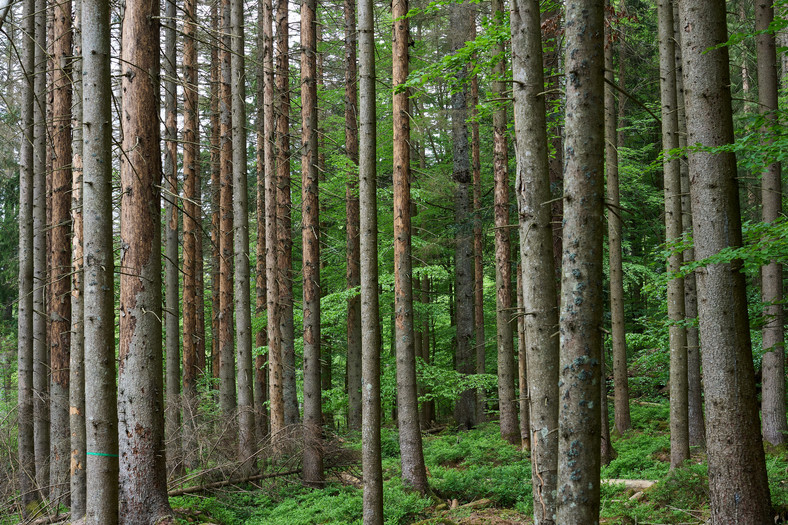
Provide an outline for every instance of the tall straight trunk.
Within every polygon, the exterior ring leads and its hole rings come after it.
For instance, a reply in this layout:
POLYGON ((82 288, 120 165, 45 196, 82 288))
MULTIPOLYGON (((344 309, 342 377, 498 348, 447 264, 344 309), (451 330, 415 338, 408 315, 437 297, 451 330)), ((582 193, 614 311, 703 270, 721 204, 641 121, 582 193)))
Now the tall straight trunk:
POLYGON ((566 7, 566 134, 564 146, 564 207, 561 311, 559 324, 560 340, 560 399, 572 401, 563 403, 559 415, 558 440, 558 469, 556 522, 561 523, 594 523, 598 521, 600 488, 600 402, 602 345, 601 330, 603 293, 602 288, 603 195, 604 107, 603 69, 604 63, 603 20, 604 8, 602 0, 569 0, 566 7))
POLYGON ((70 490, 72 519, 76 520, 85 516, 86 508, 86 448, 84 348, 83 212, 82 207, 83 166, 82 95, 82 51, 81 38, 82 2, 76 2, 75 6, 73 46, 75 59, 72 66, 73 91, 72 122, 72 145, 73 149, 72 162, 71 209, 73 235, 71 241, 71 328, 69 378, 70 473, 70 490))
MULTIPOLYGON (((179 221, 176 203, 178 193, 177 174, 177 129, 176 38, 176 13, 175 0, 165 0, 162 27, 164 35, 164 53, 162 71, 164 78, 164 106, 165 113, 163 174, 167 190, 164 197, 164 206, 166 215, 165 226, 165 308, 166 401, 165 412, 168 470, 172 472, 181 467, 181 453, 182 449, 180 429, 181 425, 180 372, 180 331, 179 312, 180 308, 179 271, 179 244, 178 233, 179 221)), ((185 322, 185 309, 194 307, 194 297, 190 303, 184 300, 184 324, 185 322)), ((186 292, 184 288, 184 299, 186 299, 186 292)))
MULTIPOLYGON (((785 339, 783 319, 783 273, 781 265, 774 261, 762 268, 762 298, 766 323, 763 329, 763 348, 768 351, 763 355, 762 368, 763 387, 761 408, 764 439, 775 445, 786 443, 788 431, 788 423, 786 419, 785 339)), ((759 111, 766 121, 761 132, 767 145, 772 143, 778 122, 777 118, 779 85, 776 67, 776 55, 775 36, 767 30, 774 19, 773 3, 766 0, 757 0, 756 5, 756 32, 759 111)), ((782 215, 781 164, 770 158, 762 177, 762 220, 771 223, 782 215)))
MULTIPOLYGON (((357 90, 356 41, 356 0, 344 0, 345 33, 345 148, 351 165, 357 165, 359 161, 359 143, 357 90)), ((361 296, 355 295, 348 299, 347 312, 347 380, 348 402, 348 430, 361 430, 361 377, 362 373, 361 350, 361 296)), ((358 176, 354 170, 349 170, 346 188, 346 210, 347 222, 346 226, 347 262, 346 279, 348 290, 360 286, 360 248, 358 176)))
MULTIPOLYGON (((395 298, 394 314, 396 330, 395 338, 397 369, 397 409, 399 425, 399 437, 402 468, 402 481, 405 486, 424 494, 428 490, 419 422, 414 347, 411 240, 410 177, 410 132, 408 90, 399 88, 407 79, 409 67, 409 43, 408 0, 394 0, 392 7, 393 29, 393 130, 394 252, 395 298)), ((366 31, 372 32, 371 22, 362 28, 362 35, 367 39, 366 31)), ((366 82, 374 81, 363 72, 362 79, 366 82)), ((373 53, 371 49, 365 49, 364 53, 373 53)), ((365 149, 365 155, 374 155, 365 149)), ((364 161, 372 163, 369 158, 364 161)), ((367 377, 364 382, 372 380, 367 377)), ((375 103, 367 99, 369 104, 375 103)))
MULTIPOLYGON (((767 523, 770 519, 770 501, 758 415, 744 278, 739 260, 730 263, 708 264, 697 273, 699 321, 704 347, 702 358, 705 378, 704 391, 708 417, 707 432, 711 518, 713 523, 767 523)), ((724 2, 717 0, 683 0, 679 4, 685 96, 688 143, 704 147, 689 153, 693 223, 696 257, 702 260, 729 246, 738 247, 742 244, 735 157, 733 153, 712 153, 707 149, 731 144, 733 140, 728 48, 718 45, 728 40, 724 2)))
POLYGON ((110 4, 101 0, 85 0, 82 4, 82 45, 83 55, 82 74, 83 191, 84 329, 85 419, 89 424, 86 430, 86 523, 90 525, 115 525, 118 521, 118 424, 115 351, 114 276, 112 203, 112 151, 110 49, 110 4))
MULTIPOLYGON (((688 414, 689 442, 691 447, 705 448, 705 428, 702 395, 699 330, 693 321, 686 326, 688 378, 688 414)), ((687 143, 685 110, 681 50, 681 32, 679 28, 678 3, 673 1, 674 21, 674 39, 677 103, 678 141, 682 151, 686 151, 687 143)), ((689 173, 686 154, 680 157, 682 217, 683 234, 692 235, 692 216, 689 173)), ((698 315, 696 283, 695 273, 691 272, 684 277, 685 318, 694 321, 698 315)), ((683 251, 683 260, 685 264, 694 261, 694 247, 690 247, 683 251)))
POLYGON ((625 332, 622 245, 622 224, 620 202, 618 158, 617 126, 618 122, 615 103, 613 61, 613 43, 609 26, 606 28, 605 51, 605 76, 607 80, 605 87, 605 171, 606 175, 608 211, 607 218, 610 288, 611 337, 612 343, 614 386, 614 411, 615 429, 621 435, 631 428, 627 366, 627 353, 625 332))
POLYGON ((274 108, 273 33, 273 13, 271 0, 264 0, 263 6, 264 12, 263 29, 264 37, 263 60, 262 65, 264 72, 264 114, 266 138, 264 143, 265 181, 265 227, 266 249, 267 314, 270 416, 270 432, 275 438, 285 426, 284 412, 282 356, 281 344, 278 267, 277 262, 277 231, 278 227, 277 212, 277 175, 275 171, 275 143, 276 137, 274 108))
MULTIPOLYGON (((476 374, 485 374, 486 349, 484 327, 484 308, 483 235, 480 216, 481 210, 481 168, 479 127, 477 106, 479 101, 478 78, 475 74, 471 82, 471 153, 472 180, 473 186, 473 245, 474 267, 474 321, 476 374)), ((485 390, 480 388, 477 392, 477 421, 481 422, 486 419, 486 407, 487 403, 485 390)), ((420 331, 416 337, 417 344, 420 339, 420 331)), ((420 354, 420 344, 416 355, 420 354)), ((475 24, 472 30, 475 36, 475 24)))
POLYGON ((561 23, 561 16, 562 10, 560 6, 549 10, 542 14, 542 37, 544 45, 543 62, 545 71, 550 75, 545 80, 545 102, 549 135, 548 140, 550 144, 551 154, 548 154, 552 220, 552 233, 555 276, 556 282, 560 282, 560 272, 562 256, 562 229, 563 205, 562 193, 563 177, 563 114, 563 96, 560 86, 560 77, 562 50, 562 41, 563 31, 561 23))
POLYGON ((235 273, 233 297, 234 301, 237 360, 238 423, 239 427, 238 458, 241 463, 240 475, 251 475, 255 469, 256 434, 253 389, 254 373, 253 369, 250 277, 247 172, 247 156, 245 94, 244 23, 243 0, 231 0, 231 33, 232 121, 232 185, 233 227, 235 273))
POLYGON ((25 0, 22 17, 23 33, 21 65, 24 76, 22 96, 21 117, 23 132, 20 149, 19 210, 19 265, 18 340, 17 375, 18 395, 18 452, 20 500, 24 508, 37 499, 35 488, 36 470, 33 421, 34 391, 33 375, 34 343, 33 320, 35 315, 33 302, 34 286, 33 262, 34 258, 33 249, 34 230, 33 226, 34 164, 34 118, 35 0, 25 0))
POLYGON ((360 94, 359 115, 359 162, 360 260, 361 306, 365 314, 361 319, 362 415, 363 525, 381 525, 383 521, 383 482, 381 440, 381 412, 380 367, 381 341, 379 311, 378 266, 376 143, 376 83, 373 0, 359 0, 358 6, 359 44, 359 90, 360 94))
POLYGON ((530 410, 528 394, 527 353, 527 347, 525 327, 524 302, 524 296, 522 278, 522 267, 518 264, 516 272, 517 313, 518 369, 518 376, 519 398, 517 401, 519 412, 519 427, 521 438, 520 445, 523 451, 531 449, 530 428, 530 410))
MULTIPOLYGON (((255 311, 257 317, 261 318, 267 314, 267 304, 268 290, 266 276, 266 227, 265 184, 266 176, 269 172, 265 164, 265 147, 267 126, 265 120, 265 72, 264 68, 265 50, 265 2, 259 2, 257 8, 257 25, 256 76, 257 88, 255 96, 257 108, 256 113, 256 209, 257 231, 256 256, 255 295, 256 302, 255 311)), ((257 434, 257 440, 261 443, 269 432, 267 410, 265 404, 268 398, 268 372, 265 355, 258 354, 255 359, 255 379, 254 390, 257 434)), ((255 347, 268 346, 266 327, 262 327, 255 335, 255 347)))
MULTIPOLYGON (((422 337, 421 348, 421 357, 426 365, 431 364, 430 341, 430 316, 428 311, 422 316, 421 339, 422 337)), ((433 400, 429 400, 421 403, 419 413, 421 428, 430 428, 435 417, 433 400)), ((430 301, 430 283, 428 275, 423 275, 420 281, 420 299, 423 305, 427 306, 430 301)), ((429 391, 425 389, 425 394, 429 391)))
MULTIPOLYGON (((512 2, 511 18, 514 89, 514 110, 517 168, 516 188, 518 204, 522 274, 525 356, 528 374, 527 381, 519 381, 522 390, 527 382, 527 396, 529 402, 532 461, 532 475, 535 523, 554 523, 558 437, 558 341, 554 333, 558 323, 551 216, 551 210, 542 204, 550 200, 550 188, 544 91, 543 64, 539 25, 539 6, 537 0, 517 1, 512 2)), ((526 367, 521 354, 521 369, 526 367)), ((521 399, 526 394, 521 390, 521 399)))
POLYGON ((278 103, 277 134, 278 147, 277 168, 277 267, 279 271, 279 322, 281 335, 284 412, 286 425, 297 424, 299 417, 299 413, 296 388, 293 310, 292 234, 291 207, 290 147, 289 128, 290 105, 289 82, 289 55, 288 0, 280 0, 277 5, 276 19, 277 33, 277 70, 276 87, 279 99, 278 103))
POLYGON ((202 235, 198 203, 200 198, 200 174, 197 52, 195 39, 197 22, 196 0, 187 0, 184 7, 183 80, 184 78, 183 133, 183 322, 183 391, 182 402, 184 426, 183 452, 187 467, 194 466, 193 455, 195 448, 197 380, 200 369, 198 354, 198 345, 201 338, 198 334, 197 309, 203 302, 197 300, 198 262, 203 256, 197 249, 198 241, 202 235))
POLYGON ((234 418, 237 405, 236 390, 234 342, 234 313, 233 262, 234 238, 233 143, 233 122, 239 117, 233 114, 232 102, 231 39, 231 0, 222 0, 220 6, 219 21, 221 29, 221 40, 219 52, 219 94, 220 126, 220 229, 219 252, 220 280, 219 347, 220 406, 223 416, 228 422, 234 418))
POLYGON ((34 94, 34 148, 33 223, 34 236, 33 257, 34 270, 33 307, 33 357, 34 441, 37 483, 43 497, 47 495, 49 484, 50 430, 48 391, 48 367, 47 324, 45 300, 45 289, 47 285, 47 266, 46 161, 47 130, 46 125, 46 1, 36 0, 35 11, 35 37, 34 94))
MULTIPOLYGON (((473 343, 474 311, 474 300, 473 257, 471 213, 469 197, 469 187, 472 182, 467 124, 467 97, 465 83, 467 74, 464 66, 457 76, 458 85, 452 97, 451 119, 452 123, 453 163, 452 179, 455 184, 455 245, 456 321, 456 370, 462 374, 474 374, 476 370, 476 356, 473 343)), ((461 4, 450 5, 451 42, 451 51, 456 52, 469 40, 473 21, 469 6, 461 4)), ((456 422, 462 430, 472 428, 477 424, 476 401, 476 391, 469 389, 461 393, 455 405, 454 413, 456 422)))
MULTIPOLYGON (((671 151, 679 148, 675 59, 672 4, 670 0, 660 0, 658 4, 660 60, 660 79, 665 210, 666 243, 676 242, 682 235, 681 183, 680 160, 671 156, 671 151)), ((671 467, 675 468, 689 458, 688 402, 686 332, 682 325, 685 315, 684 280, 677 276, 668 282, 667 299, 668 306, 670 351, 670 413, 671 467)), ((667 272, 675 273, 679 271, 683 261, 682 253, 674 252, 668 256, 667 272)))
POLYGON ((122 147, 126 153, 121 160, 121 253, 120 264, 123 269, 120 279, 120 336, 118 400, 120 467, 120 518, 122 523, 151 523, 171 515, 167 494, 163 412, 161 264, 160 196, 161 173, 160 139, 158 120, 149 117, 158 114, 160 43, 159 22, 154 22, 160 14, 159 0, 134 0, 126 3, 122 37, 124 43, 121 57, 124 64, 135 64, 145 75, 129 70, 122 80, 123 97, 121 110, 124 122, 122 147))
POLYGON ((319 487, 323 485, 322 421, 322 395, 320 355, 320 234, 318 184, 317 75, 316 0, 302 0, 300 21, 301 51, 302 188, 303 297, 304 391, 304 442, 303 481, 308 486, 319 487))
POLYGON ((210 139, 211 149, 210 159, 211 173, 210 185, 211 189, 211 228, 212 250, 211 256, 212 316, 211 322, 212 343, 211 374, 214 379, 219 379, 221 353, 220 348, 220 330, 219 323, 221 306, 220 302, 221 290, 220 245, 221 209, 221 172, 220 137, 221 133, 219 103, 219 32, 218 2, 211 2, 211 22, 212 34, 217 36, 212 39, 210 76, 211 80, 210 102, 211 114, 211 135, 210 139))
MULTIPOLYGON (((498 389, 501 436, 512 444, 521 444, 521 435, 517 417, 518 407, 514 391, 516 367, 514 356, 512 304, 512 277, 510 232, 507 121, 506 109, 502 104, 493 114, 493 152, 495 239, 496 293, 496 309, 498 380, 498 389)), ((502 0, 493 0, 493 15, 500 23, 503 18, 504 5, 502 0)), ((503 98, 505 89, 503 82, 496 80, 492 86, 493 99, 503 98)), ((494 73, 502 78, 505 73, 506 65, 502 57, 494 66, 494 73)), ((496 53, 503 57, 505 49, 501 43, 496 48, 496 53)))

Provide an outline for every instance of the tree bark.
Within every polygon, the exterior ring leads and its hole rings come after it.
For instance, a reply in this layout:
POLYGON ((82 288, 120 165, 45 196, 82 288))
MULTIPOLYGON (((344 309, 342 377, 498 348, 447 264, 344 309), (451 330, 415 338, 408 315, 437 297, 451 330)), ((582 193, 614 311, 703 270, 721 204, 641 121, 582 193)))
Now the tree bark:
POLYGON ((316 0, 303 0, 301 6, 301 90, 302 150, 302 230, 303 276, 304 410, 304 444, 303 477, 305 485, 315 487, 323 486, 322 419, 320 345, 321 341, 320 320, 320 232, 318 186, 317 77, 316 0))
MULTIPOLYGON (((484 327, 484 286, 483 257, 484 243, 481 217, 481 168, 478 111, 477 107, 479 100, 478 78, 475 74, 471 81, 471 160, 473 191, 473 248, 474 270, 474 316, 475 352, 476 374, 485 374, 486 349, 484 327)), ((486 418, 487 399, 485 390, 481 388, 477 390, 477 411, 476 418, 478 422, 483 422, 486 418)), ((421 336, 420 331, 416 334, 417 350, 417 356, 420 355, 420 342, 421 336)), ((475 21, 471 36, 475 38, 475 21)))
MULTIPOLYGON (((770 521, 770 500, 758 419, 744 278, 739 260, 726 264, 709 264, 697 272, 699 318, 704 347, 702 358, 705 377, 704 391, 708 416, 707 437, 711 515, 712 523, 766 523, 770 521)), ((726 46, 717 46, 728 39, 724 3, 718 0, 683 0, 679 3, 688 142, 704 146, 689 153, 693 223, 696 257, 702 260, 729 246, 738 247, 742 242, 739 204, 736 180, 736 160, 733 153, 713 153, 705 149, 727 145, 733 142, 728 50, 726 46)))
POLYGON ((375 84, 376 79, 375 58, 373 0, 358 0, 359 73, 359 90, 360 94, 359 115, 359 178, 361 306, 366 315, 361 317, 362 409, 362 466, 364 487, 363 492, 363 524, 368 525, 381 525, 383 521, 383 481, 381 443, 381 412, 380 367, 381 342, 379 312, 378 266, 376 143, 376 107, 375 84))
MULTIPOLYGON (((219 105, 219 48, 220 44, 219 37, 212 38, 211 55, 211 91, 210 95, 211 115, 210 161, 211 169, 211 228, 212 250, 211 256, 212 312, 212 343, 211 374, 214 379, 219 379, 221 353, 220 348, 219 323, 221 306, 220 302, 221 288, 220 256, 221 196, 220 116, 219 105)), ((211 26, 213 35, 219 35, 218 2, 211 2, 211 26)))
POLYGON ((514 90, 514 110, 517 168, 516 188, 518 203, 522 273, 523 303, 525 356, 527 363, 527 381, 520 381, 521 389, 526 386, 529 405, 532 460, 532 475, 535 522, 541 524, 553 523, 556 510, 556 485, 558 434, 558 341, 554 333, 558 323, 551 216, 551 209, 541 204, 550 200, 550 189, 544 91, 543 64, 539 25, 539 6, 536 0, 517 0, 512 2, 511 17, 514 90))
POLYGON ((558 434, 558 478, 556 522, 561 523, 596 523, 599 517, 600 423, 601 352, 602 290, 603 191, 604 109, 603 67, 604 63, 603 18, 604 7, 602 0, 569 0, 566 7, 566 134, 564 146, 564 208, 560 330, 560 374, 559 393, 561 401, 558 434))
POLYGON ((524 307, 523 300, 522 269, 519 263, 516 272, 517 314, 518 364, 518 380, 519 394, 518 405, 520 417, 519 424, 521 439, 520 445, 523 451, 531 451, 530 430, 530 413, 528 391, 526 341, 524 307))
POLYGON ((163 410, 161 273, 160 186, 162 177, 158 120, 149 117, 158 113, 160 51, 159 0, 127 1, 122 33, 123 45, 121 58, 124 65, 122 85, 123 150, 127 153, 121 158, 121 222, 120 335, 118 407, 120 464, 120 519, 122 523, 152 523, 171 514, 167 497, 163 410))
MULTIPOLYGON (((351 166, 359 163, 359 134, 357 117, 358 109, 357 105, 356 32, 356 0, 344 0, 345 31, 345 147, 351 166)), ((361 402, 362 398, 361 385, 362 366, 361 357, 361 322, 360 295, 354 295, 348 299, 347 313, 347 379, 348 401, 348 430, 361 430, 361 402)), ((347 267, 346 278, 348 290, 360 286, 360 240, 358 182, 358 176, 354 170, 349 170, 346 188, 346 216, 347 267)))
MULTIPOLYGON (((763 381, 761 411, 764 438, 774 445, 785 444, 788 431, 786 416, 785 340, 783 318, 783 273, 781 265, 773 261, 761 269, 762 289, 762 298, 766 323, 762 330, 764 355, 762 361, 762 375, 763 381)), ((777 118, 779 85, 776 67, 777 63, 775 37, 768 29, 774 18, 773 2, 765 0, 758 0, 755 7, 759 111, 765 120, 761 133, 766 146, 772 144, 778 122, 777 118)), ((773 159, 765 159, 766 168, 762 175, 762 220, 770 224, 782 215, 781 164, 773 159)))
MULTIPOLYGON (((394 249, 395 305, 394 309, 396 332, 395 336, 397 371, 397 407, 403 484, 408 488, 424 494, 428 490, 418 415, 414 347, 411 240, 410 177, 410 132, 408 90, 400 86, 407 81, 409 66, 409 41, 408 0, 394 0, 392 6, 393 30, 393 133, 394 249)), ((363 31, 372 31, 371 25, 364 27, 363 31)))
MULTIPOLYGON (((163 72, 164 80, 164 108, 165 112, 163 173, 166 186, 164 205, 166 215, 165 226, 165 332, 166 378, 165 435, 167 442, 168 471, 173 472, 182 468, 181 420, 180 371, 180 333, 179 246, 178 232, 179 222, 176 201, 178 193, 177 174, 177 135, 176 32, 176 9, 174 0, 165 0, 162 24, 164 43, 163 72)), ((194 308, 194 297, 190 297, 191 303, 186 300, 186 292, 184 288, 184 326, 186 322, 186 308, 194 308)))

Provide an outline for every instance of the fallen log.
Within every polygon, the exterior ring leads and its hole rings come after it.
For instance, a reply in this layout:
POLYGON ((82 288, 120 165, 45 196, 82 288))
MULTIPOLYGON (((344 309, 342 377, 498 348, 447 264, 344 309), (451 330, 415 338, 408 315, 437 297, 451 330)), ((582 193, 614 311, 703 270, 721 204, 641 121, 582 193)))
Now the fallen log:
POLYGON ((169 491, 167 495, 171 497, 200 492, 237 484, 251 482, 260 480, 286 476, 300 473, 301 469, 266 474, 261 474, 238 479, 230 479, 214 482, 208 484, 169 491))
POLYGON ((651 480, 644 480, 622 479, 602 479, 601 482, 602 484, 611 485, 616 485, 623 484, 626 489, 631 490, 635 490, 639 491, 644 490, 652 486, 657 483, 657 481, 651 480))

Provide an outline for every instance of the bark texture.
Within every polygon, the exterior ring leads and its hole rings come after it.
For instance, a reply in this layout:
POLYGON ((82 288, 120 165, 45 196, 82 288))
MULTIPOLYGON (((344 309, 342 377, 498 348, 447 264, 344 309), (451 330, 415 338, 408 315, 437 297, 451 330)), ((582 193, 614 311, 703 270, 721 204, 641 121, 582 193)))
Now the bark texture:
MULTIPOLYGON (((768 523, 770 519, 770 500, 758 417, 744 280, 740 260, 727 264, 709 264, 697 272, 699 320, 703 341, 704 390, 707 412, 707 439, 711 517, 712 523, 768 523)), ((688 143, 710 149, 733 142, 728 47, 716 47, 728 39, 724 3, 719 0, 682 0, 679 5, 688 143)), ((733 153, 711 153, 703 148, 689 153, 693 223, 696 257, 702 260, 729 246, 739 247, 742 243, 735 157, 733 153)))

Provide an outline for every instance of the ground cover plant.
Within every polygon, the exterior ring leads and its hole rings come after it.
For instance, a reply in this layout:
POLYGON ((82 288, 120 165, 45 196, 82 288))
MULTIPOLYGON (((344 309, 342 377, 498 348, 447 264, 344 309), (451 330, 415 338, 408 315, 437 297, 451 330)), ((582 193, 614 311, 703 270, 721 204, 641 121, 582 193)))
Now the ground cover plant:
MULTIPOLYGON (((404 491, 400 478, 399 453, 396 428, 383 429, 384 509, 385 524, 502 524, 531 523, 532 509, 529 454, 501 439, 497 423, 492 421, 469 431, 458 432, 450 428, 424 436, 424 452, 432 494, 428 498, 404 491)), ((611 524, 658 523, 673 524, 703 524, 709 517, 709 495, 707 468, 703 451, 694 449, 691 459, 671 472, 669 466, 668 403, 632 402, 633 429, 621 436, 613 436, 613 444, 619 456, 602 469, 602 479, 657 481, 654 485, 643 490, 628 488, 624 482, 603 484, 600 521, 611 524)), ((334 472, 323 491, 303 487, 297 477, 281 478, 257 487, 249 486, 217 493, 208 493, 170 498, 177 512, 179 523, 212 523, 225 525, 324 524, 361 524, 362 492, 358 485, 358 468, 334 472)), ((767 467, 776 519, 780 519, 788 507, 788 451, 784 448, 767 449, 767 467)), ((351 449, 359 447, 358 439, 351 436, 343 443, 351 449)))

